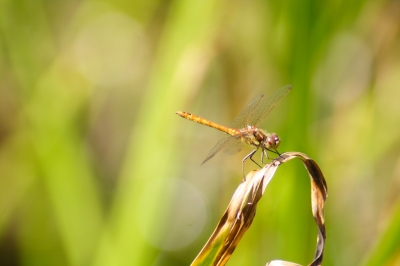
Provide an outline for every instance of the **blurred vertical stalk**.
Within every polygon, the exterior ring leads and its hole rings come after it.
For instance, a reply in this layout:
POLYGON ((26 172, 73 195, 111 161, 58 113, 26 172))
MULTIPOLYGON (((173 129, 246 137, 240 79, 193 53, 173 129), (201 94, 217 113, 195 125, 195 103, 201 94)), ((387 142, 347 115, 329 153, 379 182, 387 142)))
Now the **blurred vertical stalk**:
MULTIPOLYGON (((172 166, 176 157, 174 153, 177 143, 176 135, 178 130, 174 125, 179 121, 174 114, 176 107, 182 104, 196 85, 196 79, 201 78, 204 68, 210 59, 210 45, 213 41, 215 30, 214 24, 217 24, 218 5, 216 1, 175 1, 171 4, 154 59, 154 63, 144 97, 140 107, 122 170, 121 177, 108 225, 104 232, 95 262, 96 265, 150 265, 152 257, 147 255, 150 251, 147 243, 141 238, 137 222, 141 215, 152 216, 156 222, 159 209, 145 206, 138 202, 138 195, 156 178, 162 178, 171 177, 176 170, 172 166), (146 214, 139 211, 145 210, 146 214)), ((154 189, 148 197, 156 201, 161 192, 154 189)), ((158 208, 163 208, 167 203, 163 202, 158 208)))

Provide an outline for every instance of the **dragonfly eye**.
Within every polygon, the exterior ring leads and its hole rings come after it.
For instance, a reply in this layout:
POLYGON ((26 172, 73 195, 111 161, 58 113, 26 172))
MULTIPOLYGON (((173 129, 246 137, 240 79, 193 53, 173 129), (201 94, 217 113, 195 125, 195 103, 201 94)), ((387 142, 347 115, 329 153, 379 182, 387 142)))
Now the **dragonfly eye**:
POLYGON ((270 147, 266 147, 268 148, 277 149, 280 143, 280 139, 276 133, 270 133, 268 137, 267 138, 267 142, 269 146, 270 147))

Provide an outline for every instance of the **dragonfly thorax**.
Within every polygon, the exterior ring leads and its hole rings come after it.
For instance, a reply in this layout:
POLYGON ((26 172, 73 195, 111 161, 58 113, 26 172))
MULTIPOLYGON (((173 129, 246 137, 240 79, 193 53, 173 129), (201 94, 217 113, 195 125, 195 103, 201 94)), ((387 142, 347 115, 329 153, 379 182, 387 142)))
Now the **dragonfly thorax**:
POLYGON ((242 141, 246 143, 263 149, 272 150, 276 150, 278 147, 280 143, 280 139, 276 133, 267 133, 265 132, 261 129, 255 126, 247 126, 242 129, 241 129, 239 134, 237 135, 240 136, 242 141))

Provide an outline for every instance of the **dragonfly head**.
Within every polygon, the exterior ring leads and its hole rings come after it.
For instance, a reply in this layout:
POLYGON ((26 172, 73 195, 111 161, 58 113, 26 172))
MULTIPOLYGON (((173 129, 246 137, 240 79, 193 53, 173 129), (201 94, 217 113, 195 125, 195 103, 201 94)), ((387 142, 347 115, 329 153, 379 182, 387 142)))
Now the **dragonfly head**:
POLYGON ((280 143, 280 139, 276 133, 271 133, 267 135, 267 139, 266 140, 265 145, 267 149, 277 149, 280 143))

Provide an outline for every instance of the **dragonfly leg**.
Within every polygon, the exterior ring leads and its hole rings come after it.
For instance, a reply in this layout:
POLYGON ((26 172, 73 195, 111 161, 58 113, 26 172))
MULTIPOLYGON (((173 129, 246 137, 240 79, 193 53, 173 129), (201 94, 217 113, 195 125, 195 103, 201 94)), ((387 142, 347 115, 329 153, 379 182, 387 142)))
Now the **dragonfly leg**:
POLYGON ((268 160, 269 159, 270 159, 266 150, 267 149, 263 149, 262 152, 261 157, 261 161, 264 165, 264 156, 266 156, 268 160))
POLYGON ((254 160, 253 158, 252 158, 254 154, 259 150, 257 149, 255 150, 251 153, 249 157, 250 157, 250 158, 255 164, 261 168, 263 167, 261 166, 255 161, 254 160))
POLYGON ((261 168, 261 167, 258 163, 253 160, 252 156, 257 152, 258 148, 254 150, 243 158, 242 163, 242 173, 244 177, 244 164, 245 160, 247 160, 249 158, 257 165, 261 168))
POLYGON ((272 152, 278 155, 278 156, 282 155, 277 151, 277 149, 272 150, 270 149, 265 149, 267 148, 263 149, 261 160, 261 161, 264 165, 264 156, 268 157, 266 158, 268 159, 272 159, 270 158, 269 157, 269 156, 267 152, 268 151, 272 152))
MULTIPOLYGON (((275 148, 274 150, 268 149, 264 149, 267 150, 280 156, 281 155, 275 148)), ((269 158, 267 155, 268 159, 269 159, 269 158)))

